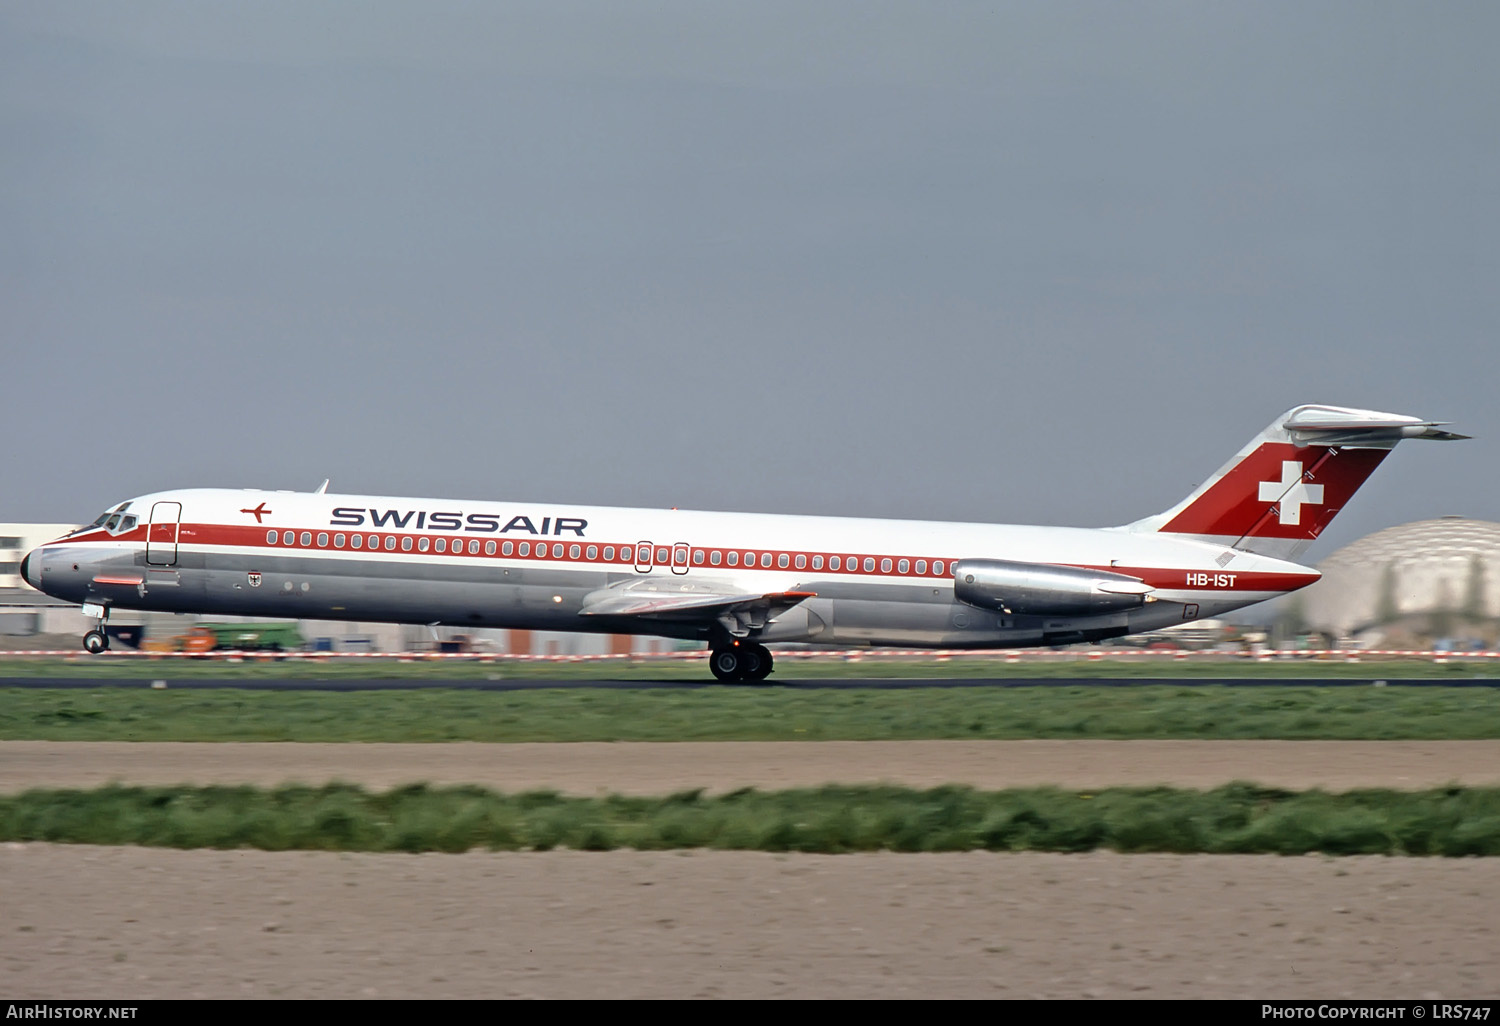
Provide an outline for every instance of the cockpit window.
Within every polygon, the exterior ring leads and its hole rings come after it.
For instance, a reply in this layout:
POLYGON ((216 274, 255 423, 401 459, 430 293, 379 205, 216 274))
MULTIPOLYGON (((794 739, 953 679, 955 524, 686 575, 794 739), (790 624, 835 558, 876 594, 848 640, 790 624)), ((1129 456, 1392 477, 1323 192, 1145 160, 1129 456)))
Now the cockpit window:
POLYGON ((91 524, 78 529, 75 533, 101 528, 114 533, 123 533, 135 529, 139 519, 133 515, 125 515, 124 511, 131 503, 126 502, 113 509, 100 514, 91 524))

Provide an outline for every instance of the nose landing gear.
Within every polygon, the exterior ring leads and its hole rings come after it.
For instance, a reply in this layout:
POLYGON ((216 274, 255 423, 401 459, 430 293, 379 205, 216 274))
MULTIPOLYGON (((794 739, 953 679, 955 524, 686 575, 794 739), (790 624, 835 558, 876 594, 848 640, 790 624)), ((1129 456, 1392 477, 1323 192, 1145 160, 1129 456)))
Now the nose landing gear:
POLYGON ((770 652, 762 645, 753 643, 735 642, 728 646, 713 650, 710 656, 710 669, 718 680, 728 683, 764 680, 773 670, 773 659, 770 652))
POLYGON ((97 626, 86 633, 82 639, 82 646, 89 654, 99 654, 109 649, 109 638, 105 630, 109 612, 109 605, 100 603, 86 602, 83 607, 83 613, 87 616, 91 616, 97 618, 97 626))

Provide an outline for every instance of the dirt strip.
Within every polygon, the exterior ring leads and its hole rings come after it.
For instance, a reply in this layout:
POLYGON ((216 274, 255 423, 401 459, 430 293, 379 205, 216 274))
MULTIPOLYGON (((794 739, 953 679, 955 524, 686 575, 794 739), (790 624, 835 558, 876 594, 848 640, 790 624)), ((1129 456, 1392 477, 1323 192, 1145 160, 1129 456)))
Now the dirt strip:
MULTIPOLYGON (((1441 859, 996 853, 819 856, 692 852, 385 854, 219 851, 0 844, 0 993, 9 998, 1006 998, 1495 999, 1500 967, 1500 859, 1441 859)), ((573 793, 642 793, 883 781, 923 786, 955 781, 988 788, 1051 782, 1072 787, 1163 783, 1202 787, 1242 778, 1293 788, 1416 787, 1500 781, 1500 742, 1231 742, 1079 741, 734 744, 378 745, 0 743, 0 790, 107 783, 310 782, 339 779, 379 788, 414 781, 479 783, 510 791, 549 787, 573 793)))
POLYGON ((1364 787, 1419 789, 1449 784, 1500 785, 1500 741, 1373 742, 1084 740, 1076 741, 943 741, 734 743, 390 744, 0 742, 0 794, 41 786, 85 788, 116 782, 135 784, 197 783, 274 785, 291 781, 314 784, 338 779, 376 789, 422 781, 435 784, 474 783, 510 792, 546 788, 573 794, 663 795, 695 787, 713 793, 747 786, 774 789, 841 783, 885 782, 920 788, 956 782, 986 789, 1052 784, 1073 788, 1161 784, 1207 789, 1236 779, 1295 789, 1345 790, 1364 787))
POLYGON ((759 853, 493 853, 397 855, 188 851, 31 845, 0 845, 0 991, 8 998, 1028 998, 1475 999, 1496 996, 1500 859, 1477 860, 1232 856, 994 854, 781 856, 759 853))

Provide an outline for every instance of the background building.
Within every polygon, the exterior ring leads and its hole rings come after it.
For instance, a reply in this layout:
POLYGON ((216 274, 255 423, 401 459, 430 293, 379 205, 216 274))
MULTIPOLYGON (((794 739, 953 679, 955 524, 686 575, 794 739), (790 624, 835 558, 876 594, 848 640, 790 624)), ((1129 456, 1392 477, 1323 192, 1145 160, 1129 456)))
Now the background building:
POLYGON ((1371 534, 1337 551, 1317 566, 1323 578, 1288 601, 1285 615, 1305 627, 1327 633, 1335 639, 1358 637, 1370 642, 1471 647, 1478 641, 1491 648, 1496 640, 1496 617, 1500 612, 1500 524, 1456 515, 1397 526, 1371 534))

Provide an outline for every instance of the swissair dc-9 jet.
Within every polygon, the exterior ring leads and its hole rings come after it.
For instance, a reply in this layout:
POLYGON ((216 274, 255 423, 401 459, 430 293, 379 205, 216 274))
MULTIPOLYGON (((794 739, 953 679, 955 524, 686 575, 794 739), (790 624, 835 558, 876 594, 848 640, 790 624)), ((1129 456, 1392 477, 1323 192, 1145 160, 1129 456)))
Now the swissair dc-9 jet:
POLYGON ((77 603, 100 623, 82 639, 90 653, 109 647, 104 623, 112 609, 654 635, 707 642, 711 672, 722 681, 761 681, 773 669, 768 643, 803 642, 849 646, 996 648, 1092 642, 1214 616, 1306 586, 1320 575, 1297 561, 1401 438, 1463 439, 1415 416, 1306 404, 1281 415, 1189 496, 1163 513, 1119 527, 1097 529, 686 511, 248 490, 195 489, 147 494, 116 505, 87 526, 29 553, 20 566, 25 581, 51 595, 77 603))

